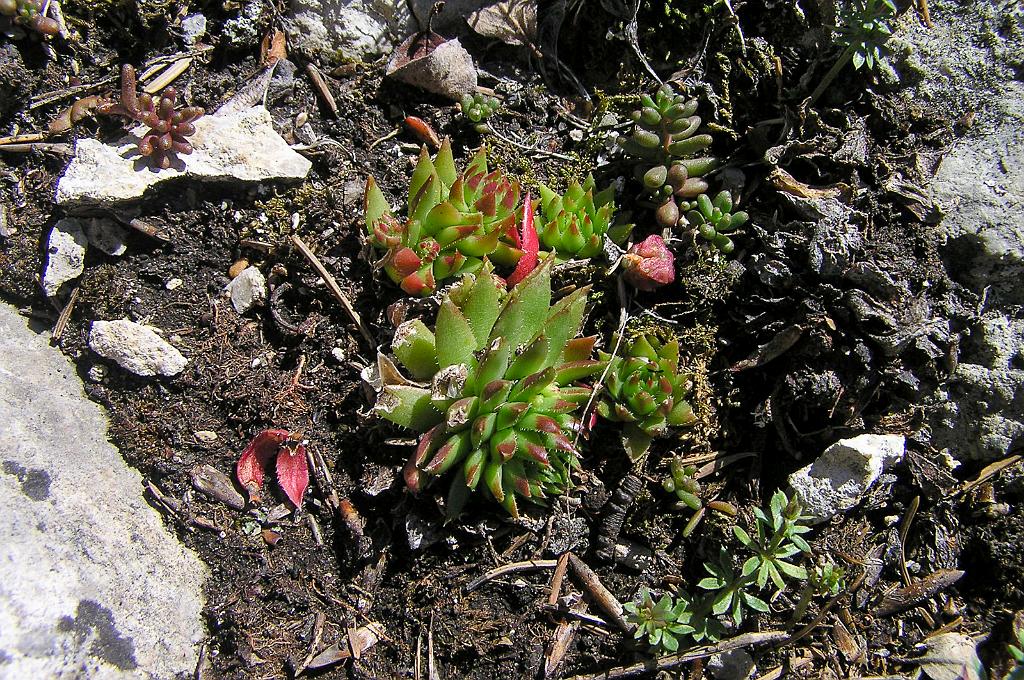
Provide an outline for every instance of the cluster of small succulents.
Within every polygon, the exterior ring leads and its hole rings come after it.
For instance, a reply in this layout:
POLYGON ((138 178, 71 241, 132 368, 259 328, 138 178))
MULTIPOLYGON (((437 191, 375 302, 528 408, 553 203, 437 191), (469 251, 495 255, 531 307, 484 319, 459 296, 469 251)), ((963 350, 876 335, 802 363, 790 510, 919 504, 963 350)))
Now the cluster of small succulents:
POLYGON ((707 510, 713 510, 725 516, 735 517, 737 513, 736 508, 728 503, 716 500, 708 502, 704 499, 702 486, 696 477, 697 469, 694 465, 685 465, 677 455, 670 462, 670 475, 663 479, 662 487, 670 493, 674 493, 679 500, 679 506, 695 511, 681 533, 684 538, 691 535, 703 517, 707 510))
POLYGON ((0 15, 8 17, 16 24, 29 28, 41 34, 52 36, 56 35, 61 31, 58 23, 53 19, 42 14, 43 0, 0 0, 0 15))
POLYGON ((702 177, 715 168, 718 162, 714 157, 694 157, 711 146, 712 138, 707 134, 696 134, 703 121, 696 114, 697 102, 675 94, 669 86, 664 86, 658 90, 653 98, 646 94, 641 97, 642 107, 631 115, 637 126, 629 137, 620 137, 620 144, 625 152, 641 161, 637 171, 647 192, 657 205, 655 219, 660 226, 667 228, 675 226, 689 202, 708 190, 708 183, 702 177))
POLYGON ((588 176, 584 183, 573 182, 563 195, 559 195, 543 184, 540 185, 541 222, 538 226, 538 236, 544 249, 552 251, 561 259, 590 259, 602 253, 604 237, 609 233, 615 212, 614 191, 611 187, 595 194, 595 184, 592 176, 588 176))
POLYGON ((131 65, 122 65, 120 101, 107 103, 97 107, 97 111, 104 114, 121 116, 149 127, 138 142, 138 151, 144 157, 150 158, 154 167, 158 169, 165 169, 171 166, 176 154, 192 154, 193 148, 187 138, 195 133, 194 121, 204 115, 204 108, 192 106, 177 109, 177 91, 172 87, 165 88, 158 98, 147 93, 137 94, 135 71, 131 65))
POLYGON ((695 201, 695 209, 686 212, 686 218, 688 222, 696 231, 698 235, 724 254, 728 254, 733 251, 735 246, 728 234, 734 231, 748 220, 748 214, 742 211, 732 212, 733 204, 731 194, 727 191, 722 191, 712 199, 705 194, 700 194, 695 201))
POLYGON ((467 93, 462 98, 460 102, 461 113, 471 122, 475 124, 479 124, 483 122, 497 111, 500 106, 499 101, 494 97, 477 92, 472 94, 467 93))
POLYGON ((500 171, 489 172, 485 150, 481 149, 469 163, 461 175, 457 174, 449 140, 445 138, 435 158, 431 159, 424 146, 410 182, 406 217, 403 221, 395 217, 372 176, 367 179, 364 197, 365 218, 370 244, 386 253, 380 265, 390 278, 410 295, 423 296, 431 294, 441 281, 480 270, 485 259, 510 267, 522 256, 515 228, 520 199, 520 188, 518 182, 509 182, 500 171))
POLYGON ((449 512, 455 512, 467 494, 481 486, 513 516, 518 516, 517 498, 540 503, 546 496, 561 494, 571 485, 570 472, 578 463, 573 437, 580 425, 575 414, 590 397, 592 389, 572 384, 603 370, 604 363, 590 358, 596 337, 577 338, 585 313, 588 289, 581 288, 551 305, 550 276, 554 258, 549 256, 508 293, 487 267, 466 278, 444 297, 433 332, 418 320, 405 322, 398 328, 392 345, 393 353, 415 379, 430 385, 398 384, 384 386, 374 411, 385 419, 423 433, 404 471, 408 488, 420 492, 431 477, 438 477, 458 465, 449 494, 449 512))
POLYGON ((663 342, 651 335, 641 335, 629 342, 619 357, 601 353, 601 359, 611 363, 604 384, 604 391, 597 407, 597 414, 606 419, 623 423, 623 443, 632 460, 639 460, 648 450, 654 438, 665 436, 670 426, 683 426, 692 424, 697 420, 687 399, 692 388, 692 375, 681 371, 678 340, 663 342))

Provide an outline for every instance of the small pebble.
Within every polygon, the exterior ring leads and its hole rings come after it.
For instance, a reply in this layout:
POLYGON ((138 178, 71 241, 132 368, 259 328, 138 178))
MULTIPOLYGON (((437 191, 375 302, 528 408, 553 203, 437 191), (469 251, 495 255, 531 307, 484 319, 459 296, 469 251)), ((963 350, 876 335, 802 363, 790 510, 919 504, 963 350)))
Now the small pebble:
POLYGON ((235 262, 228 270, 228 275, 233 279, 237 277, 244 270, 249 267, 249 261, 245 257, 235 262))
POLYGON ((172 291, 180 287, 184 282, 179 278, 171 278, 165 283, 165 287, 167 291, 172 291))
POLYGON ((194 432, 194 437, 199 441, 205 443, 211 443, 217 440, 217 435, 214 431, 201 430, 194 432))
POLYGON ((346 355, 343 349, 339 347, 336 347, 331 350, 331 354, 334 359, 339 363, 343 363, 346 359, 346 355))

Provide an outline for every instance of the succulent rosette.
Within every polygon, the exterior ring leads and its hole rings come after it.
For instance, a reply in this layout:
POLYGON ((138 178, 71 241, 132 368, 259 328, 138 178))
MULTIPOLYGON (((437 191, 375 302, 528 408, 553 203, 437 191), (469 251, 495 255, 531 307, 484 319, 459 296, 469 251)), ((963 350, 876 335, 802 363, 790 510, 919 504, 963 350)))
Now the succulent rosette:
POLYGON ((729 234, 748 221, 748 214, 742 211, 732 212, 733 204, 732 197, 728 191, 722 191, 712 199, 705 194, 700 194, 695 202, 695 209, 687 212, 686 219, 699 235, 724 254, 728 254, 732 252, 735 246, 729 234))
POLYGON ((614 357, 601 353, 599 358, 612 362, 604 382, 604 392, 597 406, 597 413, 608 420, 624 422, 623 443, 632 460, 638 460, 647 452, 653 439, 665 436, 670 426, 686 426, 697 421, 688 399, 692 386, 692 375, 680 371, 678 340, 662 343, 652 335, 640 335, 629 343, 621 356, 614 357))
POLYGON ((516 232, 516 216, 520 198, 520 188, 517 182, 509 182, 499 170, 488 171, 485 150, 478 151, 461 174, 457 174, 449 140, 445 138, 435 159, 431 159, 424 145, 409 184, 407 216, 403 221, 393 215, 387 202, 372 176, 367 179, 364 197, 364 209, 369 242, 376 248, 385 252, 382 266, 387 275, 408 294, 422 296, 430 295, 441 281, 481 270, 485 258, 506 266, 514 265, 521 255, 516 232))
POLYGON ((558 194, 545 185, 540 185, 540 199, 541 216, 538 232, 541 243, 545 249, 555 252, 560 259, 590 259, 603 252, 603 241, 611 226, 615 210, 613 200, 615 191, 610 187, 596 194, 593 176, 588 176, 584 183, 573 182, 563 196, 558 194))
POLYGON ((383 418, 423 433, 404 471, 408 488, 420 492, 431 479, 454 469, 448 512, 462 504, 468 493, 481 487, 514 516, 518 516, 517 498, 540 503, 547 496, 561 494, 569 488, 571 470, 579 465, 573 437, 579 426, 576 413, 590 397, 591 389, 573 384, 602 370, 605 364, 591 358, 595 337, 577 338, 584 316, 589 288, 581 288, 551 305, 550 275, 554 258, 549 256, 508 293, 486 266, 454 288, 443 299, 433 332, 420 320, 407 321, 398 328, 391 348, 395 356, 416 382, 384 385, 373 410, 383 418))

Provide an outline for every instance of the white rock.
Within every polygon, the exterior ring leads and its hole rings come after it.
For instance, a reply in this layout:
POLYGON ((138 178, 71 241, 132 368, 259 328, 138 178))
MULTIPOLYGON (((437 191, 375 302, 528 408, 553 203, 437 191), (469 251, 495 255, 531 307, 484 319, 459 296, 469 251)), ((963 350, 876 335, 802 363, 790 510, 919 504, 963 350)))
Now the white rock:
POLYGON ((243 314, 256 305, 261 304, 266 300, 267 292, 267 283, 265 277, 257 267, 249 266, 230 282, 225 289, 229 296, 232 304, 237 313, 243 314))
POLYGON ((753 675, 756 669, 754 661, 750 654, 745 650, 740 648, 713 655, 709 658, 707 668, 709 674, 716 680, 745 680, 753 675))
POLYGON ((102 357, 115 361, 123 368, 141 376, 165 375, 172 376, 182 372, 187 361, 181 353, 150 328, 128 320, 123 319, 114 321, 92 321, 88 342, 90 348, 102 357))
POLYGON ((0 591, 0 678, 92 678, 98 680, 151 680, 192 676, 206 631, 203 620, 203 584, 208 571, 194 553, 182 546, 142 494, 143 479, 107 440, 107 422, 100 407, 86 396, 74 366, 42 335, 32 332, 13 308, 0 304, 0 424, 0 440, 7 442, 0 464, 0 505, 5 511, 0 527, 0 562, 4 569, 0 591))
POLYGON ((404 0, 293 0, 291 13, 283 21, 289 44, 289 50, 311 58, 324 58, 334 61, 339 54, 349 58, 370 61, 391 49, 393 36, 403 37, 416 30, 404 0))
POLYGON ((206 34, 208 21, 202 13, 195 13, 187 16, 182 20, 180 25, 185 44, 190 46, 194 45, 206 34))
POLYGON ((144 164, 137 152, 138 136, 130 135, 112 146, 90 138, 78 139, 75 148, 75 156, 57 185, 56 202, 61 205, 110 207, 140 198, 150 187, 170 179, 185 177, 201 181, 221 181, 258 182, 270 180, 301 180, 308 174, 312 163, 290 148, 274 129, 269 112, 261 106, 204 116, 196 121, 196 133, 189 139, 195 149, 192 154, 178 156, 178 165, 158 172, 144 164))
POLYGON ((42 280, 42 285, 45 295, 51 297, 57 294, 62 284, 77 278, 83 273, 87 241, 81 221, 75 218, 64 218, 57 222, 50 233, 47 245, 47 259, 42 280))
POLYGON ((183 283, 182 279, 175 277, 168 280, 165 284, 165 289, 169 291, 173 291, 180 287, 183 283))
POLYGON ((884 470, 901 460, 904 454, 905 440, 903 436, 866 434, 848 439, 841 440, 828 447, 814 463, 790 475, 789 484, 813 522, 821 522, 855 506, 884 470))
POLYGON ((124 242, 127 235, 127 230, 119 224, 108 218, 89 218, 82 221, 89 244, 97 248, 108 255, 119 256, 125 253, 127 248, 124 242))
POLYGON ((347 357, 343 348, 336 347, 331 350, 331 354, 333 358, 337 363, 341 364, 345 362, 347 357))

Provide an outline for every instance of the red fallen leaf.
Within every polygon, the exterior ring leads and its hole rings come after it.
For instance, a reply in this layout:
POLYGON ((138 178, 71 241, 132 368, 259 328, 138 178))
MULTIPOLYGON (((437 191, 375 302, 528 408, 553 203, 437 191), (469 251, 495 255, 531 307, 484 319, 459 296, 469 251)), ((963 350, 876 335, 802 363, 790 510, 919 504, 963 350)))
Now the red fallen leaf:
POLYGON ((296 508, 301 507, 303 497, 309 481, 308 468, 305 446, 301 442, 289 441, 279 449, 276 461, 276 467, 278 482, 292 503, 296 508))
POLYGON ((539 239, 534 223, 534 212, 530 194, 528 192, 525 197, 519 247, 524 251, 514 271, 507 279, 509 287, 514 286, 524 278, 538 265, 539 239))
POLYGON ((430 144, 433 148, 438 149, 441 147, 441 141, 437 134, 429 124, 421 118, 414 116, 407 116, 404 121, 406 126, 420 141, 430 144))
POLYGON ((656 235, 651 235, 641 242, 633 245, 622 258, 623 275, 627 282, 641 290, 650 291, 672 282, 675 278, 674 263, 674 257, 662 238, 656 235))
POLYGON ((245 448, 236 465, 236 477, 253 500, 258 498, 263 485, 263 468, 271 457, 275 456, 283 443, 289 436, 289 432, 285 430, 269 429, 258 434, 245 448))

